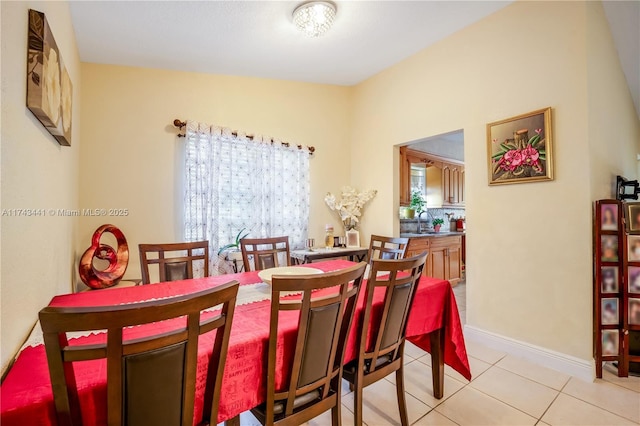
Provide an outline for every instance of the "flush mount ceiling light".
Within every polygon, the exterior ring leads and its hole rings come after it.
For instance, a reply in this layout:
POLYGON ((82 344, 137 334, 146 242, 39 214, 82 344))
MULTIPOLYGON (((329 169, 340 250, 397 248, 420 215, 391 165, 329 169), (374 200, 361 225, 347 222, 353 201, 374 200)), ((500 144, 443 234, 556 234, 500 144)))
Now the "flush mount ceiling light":
POLYGON ((306 34, 311 37, 317 37, 322 35, 330 29, 336 14, 336 6, 332 2, 322 1, 312 1, 299 5, 293 12, 293 20, 297 27, 306 34))

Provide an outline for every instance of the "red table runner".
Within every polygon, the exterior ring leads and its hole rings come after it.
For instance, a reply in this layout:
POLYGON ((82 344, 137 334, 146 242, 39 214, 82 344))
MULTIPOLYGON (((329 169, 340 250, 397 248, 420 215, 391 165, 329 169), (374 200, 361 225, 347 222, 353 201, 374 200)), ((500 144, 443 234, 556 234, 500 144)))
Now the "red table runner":
MULTIPOLYGON (((260 404, 264 399, 266 386, 264 366, 267 351, 270 315, 270 301, 262 301, 236 307, 225 369, 218 421, 229 419, 260 404)), ((19 355, 0 388, 0 422, 3 426, 57 425, 44 345, 33 347, 26 347, 19 355)), ((429 333, 443 327, 445 335, 444 359, 446 364, 470 380, 471 376, 457 307, 451 286, 447 281, 422 276, 408 323, 407 334, 408 340, 425 350, 430 351, 429 333)), ((242 285, 260 282, 256 272, 243 273, 125 288, 94 291, 57 296, 52 299, 49 306, 95 306, 114 305, 168 297, 189 293, 216 286, 234 279, 242 285)), ((84 423, 92 425, 106 425, 106 362, 101 360, 76 363, 75 367, 84 423)), ((212 345, 213 333, 201 337, 196 395, 195 416, 197 419, 202 411, 206 364, 212 345)), ((293 347, 297 319, 281 318, 284 343, 278 364, 288 363, 287 347, 293 347)), ((353 265, 349 261, 335 260, 313 264, 314 268, 331 271, 353 265)), ((356 356, 356 332, 354 327, 350 336, 345 358, 348 362, 356 356)), ((77 339, 83 343, 103 341, 105 335, 92 335, 77 339)), ((135 327, 130 330, 130 336, 144 335, 145 327, 135 327)), ((374 304, 383 296, 376 294, 374 304)), ((359 302, 357 315, 361 310, 363 304, 359 302)))

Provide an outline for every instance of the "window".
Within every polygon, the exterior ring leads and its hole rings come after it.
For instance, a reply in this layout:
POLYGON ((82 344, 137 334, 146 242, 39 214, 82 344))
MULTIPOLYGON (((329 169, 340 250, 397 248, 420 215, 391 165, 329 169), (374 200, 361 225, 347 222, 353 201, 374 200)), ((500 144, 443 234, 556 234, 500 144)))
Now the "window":
MULTIPOLYGON (((217 253, 219 248, 234 241, 240 229, 246 228, 250 233, 249 238, 288 236, 292 248, 302 248, 307 237, 309 209, 309 152, 295 147, 287 147, 276 141, 264 143, 259 136, 251 140, 242 135, 234 136, 229 129, 208 126, 193 122, 187 122, 185 153, 185 237, 186 241, 209 240, 212 253, 217 253)), ((230 266, 222 260, 214 258, 210 269, 215 273, 228 272, 230 266)))

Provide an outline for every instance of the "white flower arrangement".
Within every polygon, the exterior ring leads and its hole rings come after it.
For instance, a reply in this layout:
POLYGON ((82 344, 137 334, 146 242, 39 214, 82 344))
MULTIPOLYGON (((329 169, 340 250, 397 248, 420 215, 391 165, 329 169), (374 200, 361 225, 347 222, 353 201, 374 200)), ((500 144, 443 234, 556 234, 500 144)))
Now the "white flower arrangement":
POLYGON ((337 211, 340 219, 348 231, 357 227, 362 215, 362 209, 366 203, 375 197, 377 190, 368 190, 363 192, 359 192, 355 189, 349 186, 342 187, 342 197, 338 202, 332 193, 327 193, 324 200, 328 207, 332 210, 337 211))

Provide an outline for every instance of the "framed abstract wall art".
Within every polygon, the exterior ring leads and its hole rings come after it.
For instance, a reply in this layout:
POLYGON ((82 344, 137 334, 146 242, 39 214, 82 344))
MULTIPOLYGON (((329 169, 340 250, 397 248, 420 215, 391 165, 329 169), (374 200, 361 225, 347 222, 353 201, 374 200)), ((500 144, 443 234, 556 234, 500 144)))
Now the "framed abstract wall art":
POLYGON ((60 145, 71 146, 72 110, 72 83, 44 13, 29 9, 28 20, 27 77, 27 106, 43 125, 54 137, 60 145))
POLYGON ((487 145, 488 153, 489 185, 532 182, 553 180, 553 149, 551 115, 551 107, 487 124, 487 145))

